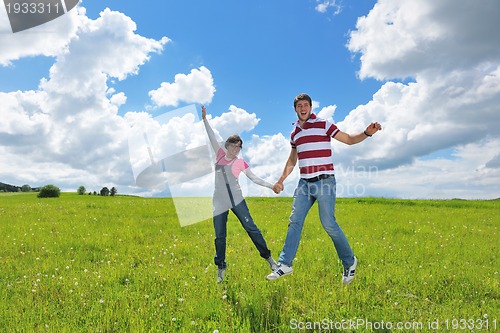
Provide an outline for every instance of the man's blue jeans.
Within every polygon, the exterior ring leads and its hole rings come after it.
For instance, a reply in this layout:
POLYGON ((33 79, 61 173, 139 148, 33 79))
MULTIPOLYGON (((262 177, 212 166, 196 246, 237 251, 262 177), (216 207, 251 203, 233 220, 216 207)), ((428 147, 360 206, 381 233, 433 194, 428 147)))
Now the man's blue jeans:
MULTIPOLYGON (((244 200, 231 209, 239 220, 243 227, 250 237, 255 246, 259 252, 261 257, 266 259, 271 256, 270 250, 269 250, 261 232, 251 217, 248 207, 245 200, 244 200)), ((229 211, 226 211, 213 217, 213 221, 215 233, 215 243, 216 253, 214 259, 214 263, 220 268, 225 268, 227 265, 225 260, 226 256, 226 247, 227 225, 229 211)))
POLYGON ((280 262, 291 267, 299 246, 301 235, 303 229, 305 218, 315 201, 318 201, 319 215, 323 227, 334 243, 335 248, 344 268, 349 268, 354 262, 354 255, 352 250, 345 235, 336 221, 335 216, 336 188, 336 181, 334 176, 314 182, 308 182, 301 178, 294 194, 294 199, 289 222, 288 230, 284 246, 279 258, 280 262))

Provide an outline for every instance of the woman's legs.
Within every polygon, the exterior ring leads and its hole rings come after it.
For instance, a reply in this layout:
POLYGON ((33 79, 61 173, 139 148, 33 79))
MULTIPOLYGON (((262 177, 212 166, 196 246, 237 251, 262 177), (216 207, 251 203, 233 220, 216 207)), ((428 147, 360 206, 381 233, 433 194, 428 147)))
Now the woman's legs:
POLYGON ((228 210, 222 213, 213 217, 213 222, 215 234, 215 245, 216 253, 214 259, 215 265, 219 268, 226 268, 227 265, 225 260, 226 254, 226 244, 227 228, 228 210))
POLYGON ((261 232, 257 226, 254 222, 251 216, 247 205, 245 200, 244 200, 231 209, 232 210, 250 237, 255 246, 259 252, 261 257, 266 259, 271 256, 271 251, 269 250, 261 232))

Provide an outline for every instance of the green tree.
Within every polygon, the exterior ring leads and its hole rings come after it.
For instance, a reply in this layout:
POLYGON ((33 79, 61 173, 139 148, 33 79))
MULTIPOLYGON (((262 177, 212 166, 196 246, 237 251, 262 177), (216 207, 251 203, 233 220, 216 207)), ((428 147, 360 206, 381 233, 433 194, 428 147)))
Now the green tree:
POLYGON ((84 195, 86 193, 86 189, 83 185, 81 186, 77 189, 77 193, 80 195, 84 195))
POLYGON ((22 186, 21 189, 22 192, 31 192, 31 190, 32 190, 30 185, 26 184, 22 186))
POLYGON ((113 196, 117 193, 117 189, 114 187, 112 187, 110 191, 110 195, 113 196))
POLYGON ((103 187, 100 192, 100 195, 103 196, 108 196, 110 192, 110 191, 107 187, 103 187))
POLYGON ((60 190, 57 186, 50 184, 48 185, 46 185, 41 188, 40 191, 37 196, 39 197, 37 198, 56 198, 60 196, 60 190))

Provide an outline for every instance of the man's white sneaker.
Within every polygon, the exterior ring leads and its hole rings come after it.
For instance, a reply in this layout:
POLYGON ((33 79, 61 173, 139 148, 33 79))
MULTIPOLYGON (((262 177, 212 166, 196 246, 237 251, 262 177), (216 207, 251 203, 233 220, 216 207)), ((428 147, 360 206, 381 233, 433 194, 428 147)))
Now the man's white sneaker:
POLYGON ((290 267, 282 263, 279 263, 277 269, 275 270, 266 277, 268 280, 275 280, 283 276, 291 274, 293 273, 292 267, 290 267))
POLYGON ((217 271, 217 282, 220 283, 223 281, 226 270, 226 268, 218 268, 217 271))
POLYGON ((270 267, 271 271, 275 271, 278 267, 278 265, 274 258, 271 255, 270 257, 265 260, 268 262, 268 263, 270 267))
POLYGON ((354 257, 354 261, 353 265, 350 266, 349 269, 344 269, 344 271, 342 281, 343 284, 346 285, 350 284, 354 278, 357 265, 357 259, 358 258, 354 257))

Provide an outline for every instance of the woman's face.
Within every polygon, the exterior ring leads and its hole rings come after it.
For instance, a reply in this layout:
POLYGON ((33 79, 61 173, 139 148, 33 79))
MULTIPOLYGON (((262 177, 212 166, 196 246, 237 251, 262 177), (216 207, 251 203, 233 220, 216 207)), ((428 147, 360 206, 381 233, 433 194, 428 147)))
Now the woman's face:
POLYGON ((238 155, 241 150, 241 142, 237 142, 239 143, 229 143, 227 148, 227 152, 226 154, 228 158, 234 158, 238 155))

